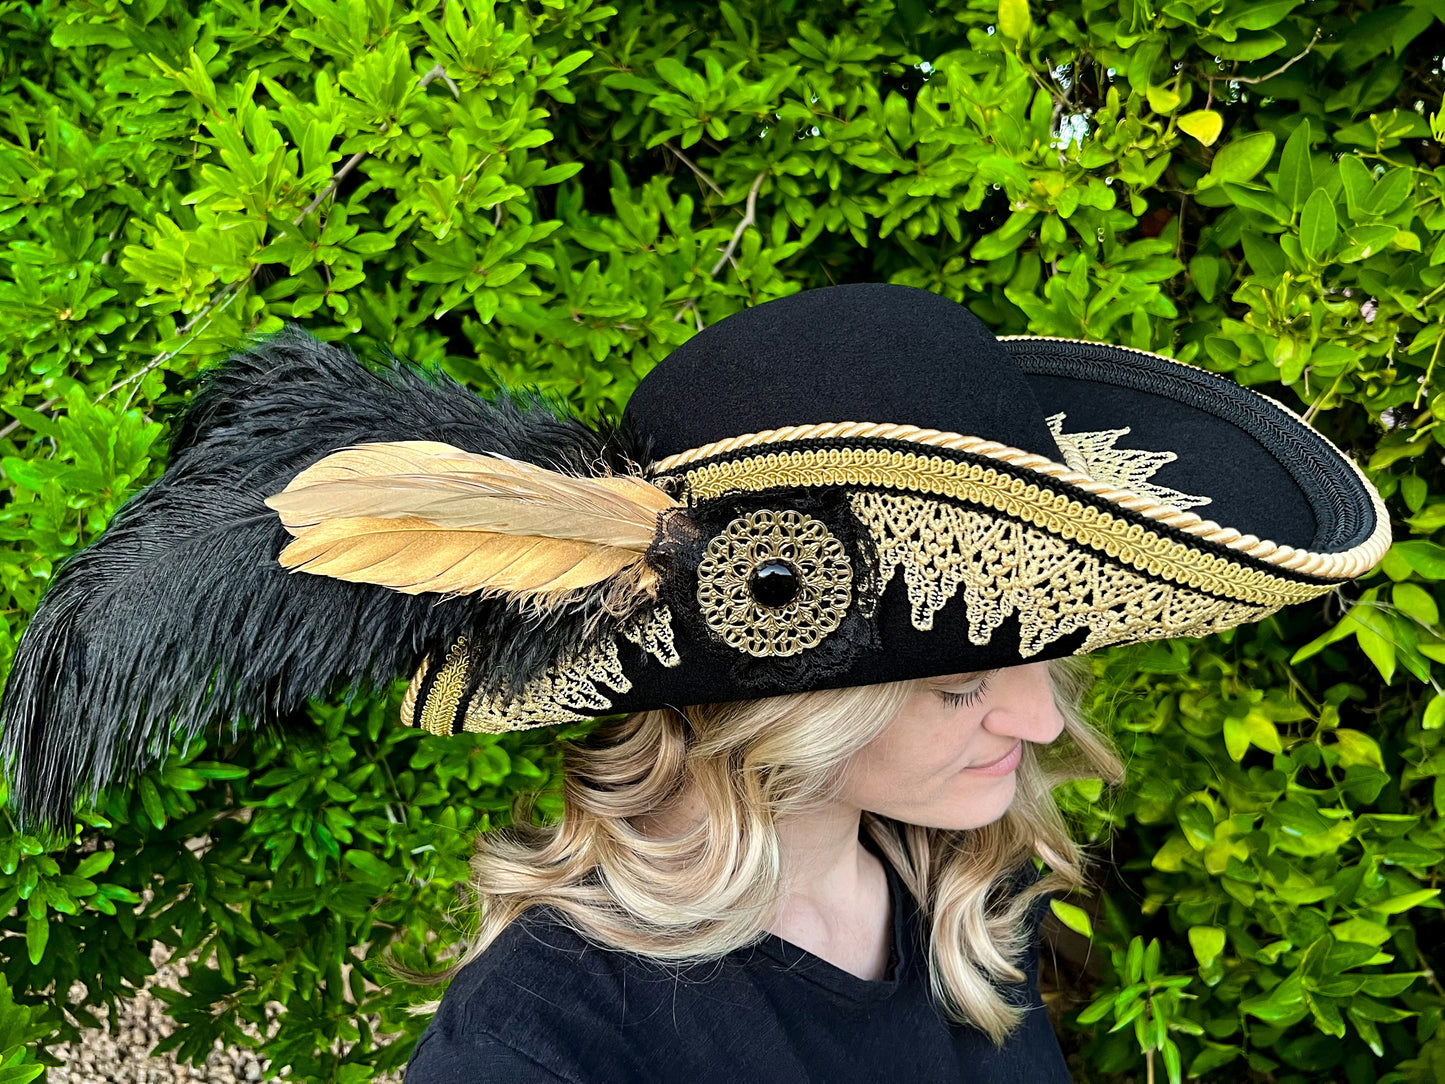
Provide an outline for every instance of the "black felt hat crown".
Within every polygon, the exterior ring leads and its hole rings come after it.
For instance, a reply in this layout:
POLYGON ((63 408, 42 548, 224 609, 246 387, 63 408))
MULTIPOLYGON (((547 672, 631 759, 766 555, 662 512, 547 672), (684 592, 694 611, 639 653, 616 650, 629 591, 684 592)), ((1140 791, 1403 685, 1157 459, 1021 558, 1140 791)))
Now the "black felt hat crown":
POLYGON ((989 669, 1150 639, 1200 635, 1256 620, 1369 571, 1389 548, 1390 524, 1377 494, 1353 462, 1284 406, 1219 376, 1148 352, 1074 340, 994 336, 966 307, 921 289, 871 282, 806 291, 739 312, 699 332, 641 381, 619 426, 592 426, 522 392, 485 400, 447 378, 398 363, 376 371, 292 326, 211 370, 176 429, 166 474, 124 506, 101 539, 63 565, 21 642, 0 710, 17 811, 55 821, 67 814, 75 795, 154 761, 173 733, 194 734, 212 717, 266 719, 324 693, 375 687, 410 673, 403 720, 436 733, 510 730, 607 714, 989 669))

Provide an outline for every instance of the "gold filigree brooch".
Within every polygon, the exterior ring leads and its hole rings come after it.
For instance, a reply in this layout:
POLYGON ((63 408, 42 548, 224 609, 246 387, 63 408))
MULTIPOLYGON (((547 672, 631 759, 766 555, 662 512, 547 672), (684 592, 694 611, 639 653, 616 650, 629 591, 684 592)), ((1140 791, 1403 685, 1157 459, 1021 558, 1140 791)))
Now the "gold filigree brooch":
POLYGON ((756 657, 791 656, 813 648, 839 627, 852 598, 853 568, 842 544, 821 521, 795 511, 762 509, 736 518, 709 543, 698 568, 697 601, 707 625, 729 645, 756 657))

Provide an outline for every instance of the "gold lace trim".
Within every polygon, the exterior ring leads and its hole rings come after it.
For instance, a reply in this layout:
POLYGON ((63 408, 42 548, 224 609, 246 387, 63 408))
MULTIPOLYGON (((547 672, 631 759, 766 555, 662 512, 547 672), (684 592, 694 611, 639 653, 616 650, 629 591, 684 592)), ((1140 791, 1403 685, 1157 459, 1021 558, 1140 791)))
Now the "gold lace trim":
POLYGON ((824 448, 772 453, 695 468, 685 473, 690 496, 702 500, 728 493, 782 488, 837 485, 880 488, 943 497, 992 509, 1068 540, 1075 541, 1154 576, 1241 601, 1273 608, 1318 596, 1332 589, 1330 585, 1300 583, 1243 567, 1218 556, 1202 552, 1056 492, 995 469, 936 456, 876 448, 824 448))
POLYGON ((1211 504, 1213 498, 1188 494, 1148 480, 1162 467, 1177 460, 1179 455, 1172 451, 1154 451, 1119 448, 1115 442, 1132 431, 1128 426, 1116 429, 1063 433, 1062 428, 1067 413, 1060 412, 1047 418, 1046 422, 1068 466, 1101 481, 1138 493, 1153 497, 1164 504, 1183 509, 1211 504))
POLYGON ((707 625, 729 645, 756 657, 791 656, 814 647, 840 626, 852 597, 853 568, 842 544, 821 521, 792 510, 761 510, 734 519, 709 544, 698 568, 697 602, 707 625), (799 589, 796 597, 782 606, 767 606, 753 597, 748 580, 755 569, 766 562, 784 562, 798 575, 799 589))
MULTIPOLYGON (((616 640, 609 636, 573 658, 550 667, 515 695, 475 693, 464 709, 463 732, 501 733, 554 723, 581 721, 606 711, 613 703, 602 687, 618 693, 629 691, 632 682, 623 673, 616 640)), ((404 725, 417 725, 433 734, 451 734, 467 676, 466 638, 461 636, 449 651, 446 661, 424 702, 420 718, 415 720, 416 700, 431 663, 430 656, 422 661, 403 698, 401 720, 404 725)), ((682 661, 675 648, 669 608, 662 606, 655 609, 646 621, 624 625, 621 633, 664 666, 673 667, 682 661)))
POLYGON ((561 665, 554 665, 525 686, 520 695, 510 696, 503 692, 475 694, 467 706, 462 729, 467 732, 500 733, 541 725, 576 721, 607 711, 612 701, 599 690, 599 685, 609 686, 617 692, 626 692, 632 684, 623 673, 616 640, 608 636, 583 654, 561 665))
POLYGON ((1080 629, 1090 629, 1078 655, 1115 643, 1182 636, 1198 636, 1258 620, 1279 608, 1279 604, 1260 606, 1211 597, 1181 586, 1150 579, 1050 534, 1007 518, 922 497, 866 492, 850 496, 851 508, 871 533, 879 554, 881 592, 898 568, 902 568, 915 629, 931 630, 935 613, 962 588, 971 642, 982 647, 1009 616, 1018 615, 1021 657, 1035 655, 1050 643, 1080 629))

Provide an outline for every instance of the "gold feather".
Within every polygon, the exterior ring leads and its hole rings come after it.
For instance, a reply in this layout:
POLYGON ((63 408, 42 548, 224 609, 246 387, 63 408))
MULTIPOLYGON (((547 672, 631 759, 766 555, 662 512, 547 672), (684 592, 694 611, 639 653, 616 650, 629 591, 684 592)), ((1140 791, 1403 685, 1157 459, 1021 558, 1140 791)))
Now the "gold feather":
POLYGON ((278 560, 286 568, 356 582, 372 583, 406 593, 504 593, 531 596, 565 596, 619 574, 641 561, 641 554, 618 547, 600 547, 577 541, 438 527, 424 519, 414 518, 351 518, 331 520, 305 530, 283 549, 278 560))
POLYGON ((406 593, 507 594, 546 608, 571 600, 598 584, 611 580, 604 602, 609 609, 626 609, 629 599, 656 594, 657 576, 642 560, 655 535, 659 514, 682 506, 646 480, 629 476, 575 477, 504 457, 471 453, 439 442, 405 441, 362 444, 333 453, 294 477, 283 491, 265 500, 295 537, 278 558, 288 569, 388 587, 406 593))
POLYGON ((575 477, 500 456, 471 453, 437 442, 406 441, 367 444, 333 453, 296 476, 281 493, 266 499, 293 534, 329 519, 417 516, 443 527, 488 530, 578 540, 645 551, 654 537, 658 514, 680 505, 644 479, 629 476, 575 477))

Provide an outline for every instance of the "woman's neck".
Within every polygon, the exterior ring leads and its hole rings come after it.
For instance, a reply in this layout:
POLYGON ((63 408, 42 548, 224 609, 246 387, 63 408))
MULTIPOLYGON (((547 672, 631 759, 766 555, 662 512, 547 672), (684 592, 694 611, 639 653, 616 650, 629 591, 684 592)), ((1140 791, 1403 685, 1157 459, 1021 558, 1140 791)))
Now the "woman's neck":
POLYGON ((891 936, 891 905, 887 877, 881 860, 863 845, 859 838, 861 811, 836 803, 824 809, 787 817, 778 822, 783 868, 783 896, 773 919, 767 927, 770 932, 860 978, 879 981, 886 974, 891 936))

